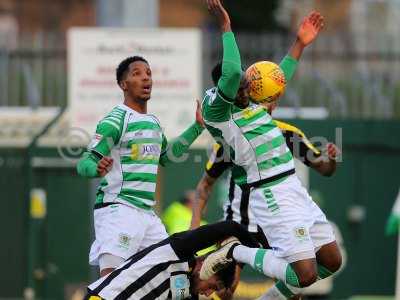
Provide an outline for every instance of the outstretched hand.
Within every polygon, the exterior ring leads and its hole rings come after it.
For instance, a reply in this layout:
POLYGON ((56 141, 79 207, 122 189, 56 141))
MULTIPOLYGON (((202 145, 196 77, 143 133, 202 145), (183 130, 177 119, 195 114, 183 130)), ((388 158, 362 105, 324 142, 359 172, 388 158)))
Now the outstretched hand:
POLYGON ((317 37, 324 25, 324 19, 322 15, 318 12, 316 11, 312 11, 308 16, 304 18, 298 30, 297 34, 298 40, 302 43, 304 47, 312 43, 317 37))
POLYGON ((196 122, 202 126, 203 127, 205 127, 205 124, 203 119, 202 114, 201 106, 199 100, 196 100, 197 105, 196 109, 196 113, 195 118, 196 116, 196 122))
POLYGON ((208 9, 211 13, 215 15, 220 25, 223 32, 227 32, 232 30, 230 25, 231 24, 229 15, 225 9, 222 5, 220 0, 207 0, 207 3, 208 9))

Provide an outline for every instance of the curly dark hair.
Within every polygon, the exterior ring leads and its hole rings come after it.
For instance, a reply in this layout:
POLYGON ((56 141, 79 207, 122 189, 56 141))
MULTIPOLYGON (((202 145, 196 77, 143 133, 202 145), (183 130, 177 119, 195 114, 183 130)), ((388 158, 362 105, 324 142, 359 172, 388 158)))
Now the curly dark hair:
POLYGON ((221 280, 224 285, 225 288, 230 288, 233 284, 235 276, 236 263, 235 262, 231 262, 233 263, 230 263, 224 268, 220 270, 216 273, 216 276, 221 280))
MULTIPOLYGON (((219 281, 221 281, 224 287, 224 288, 228 288, 232 287, 235 278, 235 274, 237 263, 233 261, 232 262, 223 267, 223 268, 216 273, 215 274, 219 281)), ((204 260, 213 252, 211 252, 201 256, 200 256, 195 259, 199 262, 204 262, 204 260)), ((192 275, 190 278, 190 284, 193 289, 194 283, 194 278, 192 275)), ((199 278, 199 274, 198 274, 194 276, 198 278, 199 278)), ((199 272, 200 274, 200 269, 199 272)))
POLYGON ((116 71, 116 77, 118 85, 120 85, 121 82, 124 78, 129 68, 129 65, 134 62, 139 61, 140 61, 144 62, 148 64, 147 60, 140 56, 130 56, 132 57, 128 57, 121 62, 120 63, 117 68, 116 71))

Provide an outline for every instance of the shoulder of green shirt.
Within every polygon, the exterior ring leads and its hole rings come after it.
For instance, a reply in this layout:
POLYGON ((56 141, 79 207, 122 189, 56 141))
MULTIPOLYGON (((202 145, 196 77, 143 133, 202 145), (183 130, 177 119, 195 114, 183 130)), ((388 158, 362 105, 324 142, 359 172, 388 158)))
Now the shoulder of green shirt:
POLYGON ((232 103, 224 98, 225 97, 217 87, 212 88, 206 91, 203 99, 202 110, 203 117, 205 121, 216 122, 221 122, 229 120, 231 112, 232 103))
POLYGON ((97 126, 96 133, 98 133, 108 137, 112 137, 113 139, 114 144, 117 144, 121 136, 124 124, 124 122, 126 111, 117 107, 116 107, 100 121, 97 126))

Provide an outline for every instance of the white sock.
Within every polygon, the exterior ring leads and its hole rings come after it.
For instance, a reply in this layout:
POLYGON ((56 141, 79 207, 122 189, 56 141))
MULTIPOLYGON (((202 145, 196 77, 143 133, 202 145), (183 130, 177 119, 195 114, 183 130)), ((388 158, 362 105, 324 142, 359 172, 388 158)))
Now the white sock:
POLYGON ((281 281, 277 281, 274 286, 269 289, 259 300, 285 300, 290 299, 296 295, 300 294, 301 295, 305 288, 298 288, 287 285, 281 281))
POLYGON ((257 251, 260 249, 258 248, 251 248, 241 245, 239 245, 235 247, 232 254, 234 259, 238 262, 245 263, 251 266, 253 266, 253 265, 257 251))
POLYGON ((286 300, 287 298, 279 291, 275 285, 271 287, 267 292, 257 299, 258 300, 286 300))
POLYGON ((304 290, 308 289, 306 288, 300 288, 294 287, 288 284, 286 286, 292 293, 296 295, 301 294, 305 291, 304 290))
POLYGON ((258 271, 270 277, 278 279, 286 283, 286 270, 288 265, 287 261, 281 258, 275 256, 271 250, 256 248, 251 248, 241 245, 239 245, 234 248, 233 257, 236 261, 247 264, 251 266, 258 271))

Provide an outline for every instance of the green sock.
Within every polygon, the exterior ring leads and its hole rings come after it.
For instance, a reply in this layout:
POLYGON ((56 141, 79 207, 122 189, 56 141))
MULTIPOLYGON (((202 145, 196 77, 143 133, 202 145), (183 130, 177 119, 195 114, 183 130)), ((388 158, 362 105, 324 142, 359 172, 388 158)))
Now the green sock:
MULTIPOLYGON (((275 286, 280 293, 285 297, 288 299, 291 298, 296 295, 287 285, 285 285, 288 284, 294 287, 300 288, 300 287, 297 275, 289 264, 286 270, 286 283, 286 284, 280 280, 276 282, 275 286)), ((317 280, 326 278, 332 275, 334 273, 329 270, 323 266, 318 264, 317 266, 318 274, 318 278, 317 280)))
POLYGON ((263 268, 264 258, 267 250, 265 249, 261 249, 261 248, 257 250, 254 261, 253 268, 258 271, 258 272, 263 273, 263 268))
POLYGON ((275 286, 280 293, 285 297, 288 299, 296 295, 287 287, 283 281, 280 280, 275 283, 275 286))
POLYGON ((296 287, 300 287, 299 281, 297 275, 293 269, 289 263, 286 269, 286 283, 292 286, 296 287))
POLYGON ((328 277, 332 275, 334 273, 332 272, 323 266, 319 264, 317 265, 318 275, 319 279, 323 279, 328 277))

